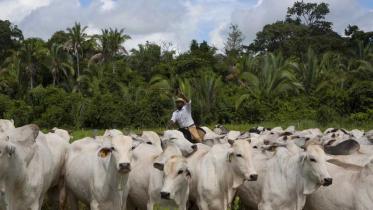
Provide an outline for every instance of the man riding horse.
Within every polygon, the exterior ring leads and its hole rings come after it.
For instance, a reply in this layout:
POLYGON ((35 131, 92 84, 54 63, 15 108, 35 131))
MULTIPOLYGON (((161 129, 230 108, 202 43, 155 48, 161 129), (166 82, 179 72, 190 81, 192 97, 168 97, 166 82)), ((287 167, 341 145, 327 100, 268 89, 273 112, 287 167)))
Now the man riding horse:
POLYGON ((177 109, 173 112, 172 117, 170 123, 170 125, 175 125, 176 123, 179 127, 179 131, 181 131, 188 140, 195 142, 202 142, 202 138, 200 133, 199 132, 203 131, 199 128, 197 128, 192 117, 191 102, 181 91, 178 91, 177 97, 175 101, 177 109))

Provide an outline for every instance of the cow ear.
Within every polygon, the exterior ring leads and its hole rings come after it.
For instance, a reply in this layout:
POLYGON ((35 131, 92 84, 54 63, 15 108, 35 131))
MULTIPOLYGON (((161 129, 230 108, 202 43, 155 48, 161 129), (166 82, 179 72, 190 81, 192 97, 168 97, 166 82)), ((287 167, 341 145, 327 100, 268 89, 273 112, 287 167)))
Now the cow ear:
POLYGON ((230 162, 231 162, 234 156, 234 153, 232 152, 228 152, 227 157, 227 161, 230 162))
POLYGON ((164 164, 160 163, 157 163, 157 162, 153 164, 153 167, 161 171, 165 170, 164 169, 164 164))
POLYGON ((104 147, 100 149, 99 149, 98 153, 98 157, 102 158, 106 158, 107 157, 111 154, 112 150, 111 148, 104 147))
POLYGON ((304 163, 305 159, 306 159, 307 155, 308 154, 304 153, 302 154, 301 154, 299 158, 299 162, 304 163))
POLYGON ((191 179, 191 175, 192 176, 190 171, 188 170, 190 169, 187 169, 185 170, 186 176, 188 179, 191 179))
POLYGON ((16 148, 14 145, 7 145, 6 148, 6 152, 7 152, 9 157, 12 157, 14 155, 16 148))

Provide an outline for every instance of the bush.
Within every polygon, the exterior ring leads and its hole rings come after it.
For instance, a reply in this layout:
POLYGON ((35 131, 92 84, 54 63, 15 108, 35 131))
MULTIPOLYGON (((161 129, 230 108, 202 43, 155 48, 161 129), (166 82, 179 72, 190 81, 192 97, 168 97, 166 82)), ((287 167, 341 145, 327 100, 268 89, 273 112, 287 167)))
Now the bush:
POLYGON ((317 122, 321 124, 321 125, 325 125, 327 124, 335 121, 340 117, 337 112, 333 109, 327 106, 323 106, 317 111, 316 118, 317 122))

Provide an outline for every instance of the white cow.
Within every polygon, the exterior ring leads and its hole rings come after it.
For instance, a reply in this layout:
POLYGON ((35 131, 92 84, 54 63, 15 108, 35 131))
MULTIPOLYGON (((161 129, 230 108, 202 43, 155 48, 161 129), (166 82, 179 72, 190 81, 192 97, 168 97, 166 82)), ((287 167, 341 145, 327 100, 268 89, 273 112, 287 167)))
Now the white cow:
POLYGON ((9 210, 40 210, 42 204, 46 193, 49 188, 59 184, 64 158, 68 143, 57 135, 39 133, 39 128, 35 125, 28 125, 13 129, 5 135, 2 135, 0 142, 0 181, 5 183, 6 202, 9 210))
POLYGON ((119 135, 123 135, 123 132, 119 130, 115 129, 106 129, 103 136, 112 136, 119 135))
POLYGON ((311 194, 307 199, 305 210, 333 210, 337 209, 344 210, 371 210, 373 206, 373 162, 372 160, 363 167, 356 166, 347 164, 347 167, 339 167, 332 164, 328 164, 328 170, 333 177, 334 184, 330 187, 319 189, 317 193, 311 194))
POLYGON ((195 167, 195 176, 192 172, 192 178, 197 180, 191 183, 197 183, 197 204, 201 210, 227 209, 233 199, 237 188, 246 180, 256 180, 258 176, 253 166, 251 154, 251 147, 249 142, 245 140, 237 140, 235 141, 230 141, 231 144, 218 144, 213 146, 206 154, 202 156, 200 160, 195 167))
POLYGON ((176 145, 170 144, 160 156, 155 160, 153 166, 155 167, 150 169, 150 177, 148 193, 149 199, 147 203, 147 210, 152 210, 155 204, 160 205, 160 207, 166 207, 173 208, 186 209, 186 204, 188 199, 189 191, 189 187, 190 173, 187 167, 187 162, 182 156, 181 152, 176 145), (183 169, 181 176, 177 177, 179 171, 183 169))
POLYGON ((14 121, 12 120, 0 119, 0 132, 2 133, 6 131, 8 131, 15 128, 14 123, 14 121))
POLYGON ((60 129, 55 127, 55 128, 52 129, 50 133, 54 133, 59 136, 63 139, 68 142, 74 137, 70 135, 69 132, 63 129, 60 129))
POLYGON ((127 203, 127 209, 133 209, 146 210, 146 202, 148 199, 148 191, 150 176, 150 169, 153 168, 153 162, 162 152, 162 148, 158 148, 157 144, 143 143, 134 149, 133 153, 134 158, 132 162, 133 167, 130 173, 129 179, 128 181, 129 191, 127 203))
POLYGON ((132 138, 128 136, 119 135, 104 137, 103 141, 90 141, 86 139, 81 142, 79 140, 71 144, 66 158, 65 169, 65 184, 71 207, 74 210, 78 210, 78 200, 90 206, 91 210, 107 210, 105 209, 120 210, 125 209, 124 203, 126 199, 125 194, 125 190, 129 172, 131 170, 132 142, 132 138))
POLYGON ((162 144, 164 151, 159 151, 155 145, 151 144, 142 144, 137 148, 135 150, 136 153, 141 154, 134 165, 133 171, 131 173, 129 179, 129 183, 130 189, 128 199, 128 208, 131 209, 135 208, 140 209, 146 209, 146 202, 143 201, 149 201, 149 195, 150 178, 152 171, 162 169, 166 161, 172 156, 176 155, 180 155, 189 156, 197 150, 197 146, 187 141, 184 137, 180 138, 177 133, 173 132, 165 132, 166 135, 163 138, 162 144), (153 169, 153 166, 159 168, 157 169, 153 169))
POLYGON ((306 196, 316 191, 321 186, 327 186, 332 184, 332 179, 327 170, 326 163, 326 156, 320 145, 312 144, 306 147, 306 151, 296 154, 291 153, 287 148, 278 147, 275 156, 268 161, 266 167, 266 171, 264 175, 261 201, 258 206, 259 210, 302 210, 306 201, 306 196))

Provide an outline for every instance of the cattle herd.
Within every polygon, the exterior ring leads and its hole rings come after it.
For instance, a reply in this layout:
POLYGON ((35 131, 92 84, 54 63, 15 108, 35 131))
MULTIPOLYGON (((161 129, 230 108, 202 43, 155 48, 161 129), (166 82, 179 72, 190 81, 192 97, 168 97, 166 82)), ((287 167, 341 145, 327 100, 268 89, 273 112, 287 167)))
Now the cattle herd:
POLYGON ((88 137, 70 143, 71 137, 66 130, 55 128, 47 133, 40 132, 39 126, 32 124, 16 128, 12 120, 0 120, 0 209, 15 210, 39 210, 46 200, 56 209, 64 209, 79 210, 79 203, 83 203, 92 210, 129 210, 176 209, 224 210, 232 208, 232 202, 237 196, 245 209, 276 210, 373 210, 373 161, 370 157, 373 153, 373 130, 366 132, 360 130, 328 129, 323 132, 318 128, 299 131, 292 126, 285 129, 256 127, 244 132, 229 131, 222 126, 217 126, 212 130, 203 126, 205 133, 203 143, 193 144, 186 140, 181 132, 174 130, 167 130, 161 135, 151 131, 144 131, 141 135, 131 134, 124 135, 120 130, 106 130, 104 136, 88 137))

